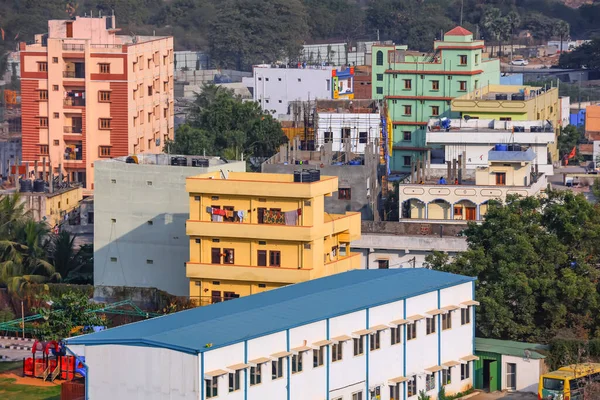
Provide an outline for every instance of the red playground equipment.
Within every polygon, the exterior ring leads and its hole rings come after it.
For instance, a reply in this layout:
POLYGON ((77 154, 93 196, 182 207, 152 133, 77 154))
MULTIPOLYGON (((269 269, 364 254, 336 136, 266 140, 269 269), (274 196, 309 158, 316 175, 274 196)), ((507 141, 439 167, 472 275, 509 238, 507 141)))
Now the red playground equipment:
POLYGON ((32 347, 32 357, 23 360, 23 375, 53 381, 56 379, 71 380, 77 377, 85 375, 83 364, 73 356, 66 356, 66 350, 61 344, 56 341, 42 342, 36 340, 32 347), (41 357, 36 358, 36 352, 41 352, 41 357))

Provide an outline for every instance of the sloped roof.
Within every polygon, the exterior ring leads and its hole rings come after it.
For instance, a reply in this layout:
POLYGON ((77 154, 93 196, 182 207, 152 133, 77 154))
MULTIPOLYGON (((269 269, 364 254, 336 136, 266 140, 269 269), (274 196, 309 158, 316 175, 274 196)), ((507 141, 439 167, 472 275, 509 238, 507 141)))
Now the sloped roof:
POLYGON ((191 354, 195 354, 333 317, 396 301, 467 282, 472 282, 475 278, 421 268, 416 269, 354 270, 253 295, 180 312, 118 327, 99 332, 67 339, 68 345, 98 345, 115 344, 166 348, 191 354))
POLYGON ((487 352, 525 358, 525 350, 529 351, 531 359, 543 359, 547 356, 541 353, 541 352, 549 350, 548 346, 539 344, 519 342, 506 340, 502 340, 482 338, 475 338, 475 352, 487 352))
POLYGON ((473 35, 473 33, 464 28, 460 26, 458 26, 445 33, 445 35, 454 36, 464 36, 473 35))

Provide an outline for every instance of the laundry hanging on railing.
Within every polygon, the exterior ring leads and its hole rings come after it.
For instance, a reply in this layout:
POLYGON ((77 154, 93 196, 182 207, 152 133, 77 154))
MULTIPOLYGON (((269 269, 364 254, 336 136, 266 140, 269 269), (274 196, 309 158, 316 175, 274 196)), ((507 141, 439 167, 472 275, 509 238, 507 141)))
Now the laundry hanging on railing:
POLYGON ((234 220, 228 222, 243 222, 246 215, 246 211, 242 210, 238 211, 232 210, 227 210, 206 206, 206 212, 212 215, 212 222, 223 222, 225 217, 234 220))

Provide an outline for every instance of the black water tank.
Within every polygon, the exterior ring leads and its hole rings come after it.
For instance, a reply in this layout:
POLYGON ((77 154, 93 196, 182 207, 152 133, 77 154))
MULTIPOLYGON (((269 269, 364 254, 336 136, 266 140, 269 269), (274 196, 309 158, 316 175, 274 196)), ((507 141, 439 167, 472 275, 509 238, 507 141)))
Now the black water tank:
POLYGON ((301 171, 294 171, 294 182, 300 182, 301 176, 301 171))
POLYGON ((173 166, 177 166, 178 164, 178 158, 176 157, 171 157, 171 165, 173 166))
POLYGON ((41 192, 45 192, 45 181, 40 179, 36 179, 33 183, 33 191, 36 192, 40 193, 41 192))
POLYGON ((32 192, 33 189, 32 182, 30 179, 24 179, 26 180, 21 180, 19 181, 20 185, 20 192, 32 192))
POLYGON ((513 151, 522 151, 522 147, 521 144, 514 144, 513 147, 513 151))
POLYGON ((311 182, 315 182, 320 181, 320 170, 316 169, 311 169, 313 170, 309 170, 309 171, 311 178, 311 182))
POLYGON ((306 171, 302 171, 301 174, 301 182, 306 183, 308 183, 312 182, 311 177, 311 176, 310 172, 306 171))
POLYGON ((519 93, 515 93, 511 95, 511 99, 517 101, 524 101, 525 99, 525 98, 524 94, 519 93))
POLYGON ((183 166, 187 166, 187 158, 185 157, 177 157, 177 163, 173 165, 183 166))
POLYGON ((135 165, 136 161, 133 157, 129 156, 126 159, 126 163, 134 163, 135 165))
POLYGON ((496 100, 506 100, 508 99, 508 95, 506 94, 496 94, 495 97, 496 100))

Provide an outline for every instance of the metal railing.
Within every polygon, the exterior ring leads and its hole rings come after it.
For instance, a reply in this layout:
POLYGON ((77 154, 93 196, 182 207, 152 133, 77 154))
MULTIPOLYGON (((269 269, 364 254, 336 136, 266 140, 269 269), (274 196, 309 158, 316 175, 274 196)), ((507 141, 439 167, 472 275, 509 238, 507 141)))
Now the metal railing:
POLYGON ((85 78, 85 74, 83 73, 78 73, 75 71, 63 71, 63 77, 66 78, 85 78))
POLYGON ((67 106, 85 106, 85 99, 81 98, 65 98, 64 101, 64 105, 67 106))
POLYGON ((85 45, 81 44, 75 44, 63 43, 62 48, 65 51, 85 51, 85 45))
POLYGON ((189 300, 192 305, 196 307, 209 305, 219 303, 225 301, 232 300, 238 297, 222 296, 189 296, 189 300))
POLYGON ((64 126, 64 133, 72 133, 81 134, 82 132, 82 127, 66 126, 64 126))
POLYGON ((93 48, 116 49, 120 49, 124 46, 121 44, 91 44, 90 47, 93 48))

